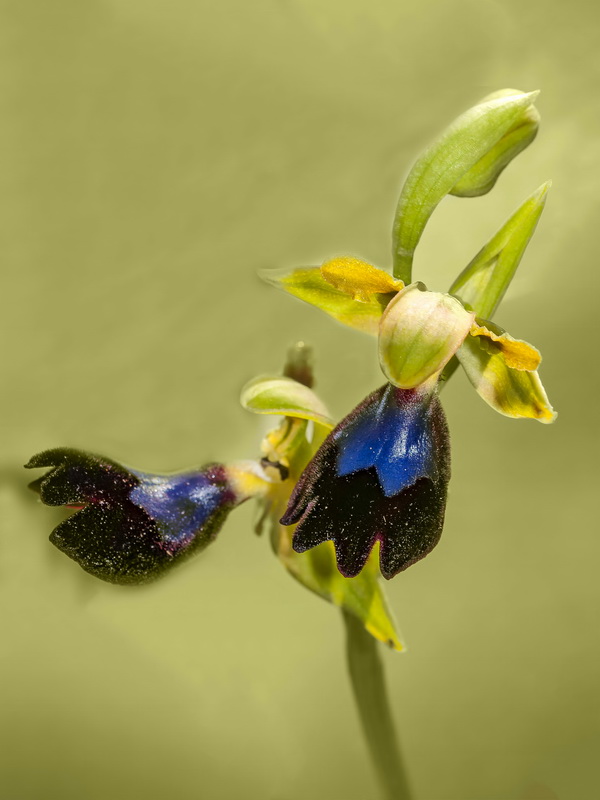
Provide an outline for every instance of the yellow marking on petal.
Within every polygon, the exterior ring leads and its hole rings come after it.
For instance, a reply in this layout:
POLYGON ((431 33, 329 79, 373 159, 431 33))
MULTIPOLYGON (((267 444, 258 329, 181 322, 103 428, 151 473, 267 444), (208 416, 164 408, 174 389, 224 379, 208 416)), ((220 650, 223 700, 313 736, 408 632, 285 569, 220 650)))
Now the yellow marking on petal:
POLYGON ((357 258, 351 257, 337 257, 324 263, 321 268, 321 273, 324 279, 335 288, 349 295, 356 301, 367 303, 373 294, 386 294, 400 291, 404 286, 403 282, 393 278, 389 273, 357 258))
POLYGON ((348 294, 334 287, 323 275, 320 267, 309 267, 290 270, 269 270, 261 273, 264 280, 298 298, 320 309, 343 324, 377 337, 381 315, 394 293, 376 294, 369 296, 368 302, 356 301, 348 294))
POLYGON ((285 417, 281 424, 267 434, 263 440, 261 448, 263 455, 270 461, 281 463, 286 467, 290 467, 288 456, 296 451, 305 438, 308 421, 304 419, 285 417))
POLYGON ((475 337, 484 337, 497 344, 500 352, 507 366, 514 369, 528 371, 535 371, 539 366, 541 362, 541 355, 537 349, 528 343, 522 340, 515 339, 506 332, 496 333, 484 325, 473 324, 469 333, 475 337))
POLYGON ((266 495, 270 490, 274 482, 270 475, 269 476, 258 462, 247 460, 249 461, 240 461, 225 465, 227 476, 235 493, 240 500, 252 497, 258 497, 266 495))
POLYGON ((468 377, 478 393, 490 406, 503 415, 515 418, 532 418, 544 423, 552 423, 557 416, 550 403, 537 371, 519 370, 508 366, 502 352, 493 353, 481 345, 491 341, 484 337, 472 337, 468 336, 456 354, 468 377))

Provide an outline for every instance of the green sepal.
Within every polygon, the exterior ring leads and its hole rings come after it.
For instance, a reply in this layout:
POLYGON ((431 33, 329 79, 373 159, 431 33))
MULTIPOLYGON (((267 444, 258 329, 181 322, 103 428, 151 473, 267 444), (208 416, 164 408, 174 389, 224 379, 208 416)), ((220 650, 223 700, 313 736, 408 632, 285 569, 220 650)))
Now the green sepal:
POLYGON ((254 413, 280 415, 300 419, 310 420, 329 429, 333 427, 333 423, 325 406, 320 399, 310 388, 290 378, 279 376, 264 376, 255 378, 246 384, 242 390, 240 400, 243 407, 254 413))
POLYGON ((479 318, 491 319, 514 276, 526 248, 534 232, 545 205, 547 192, 552 184, 548 181, 542 185, 527 199, 478 253, 453 283, 449 293, 458 297, 466 305, 472 308, 479 318))
POLYGON ((525 418, 536 419, 544 423, 551 423, 557 418, 536 370, 518 369, 508 366, 506 358, 502 351, 490 340, 476 336, 468 336, 456 354, 470 381, 482 399, 495 410, 504 415, 514 418, 525 418))
POLYGON ((372 335, 377 335, 380 316, 395 293, 371 294, 366 301, 357 300, 347 293, 335 287, 324 278, 319 267, 308 267, 289 270, 264 270, 259 273, 265 281, 312 305, 317 307, 341 323, 372 335))
MULTIPOLYGON (((523 114, 509 130, 455 185, 449 194, 461 197, 474 197, 484 195, 492 189, 501 173, 512 160, 532 143, 536 136, 539 128, 540 115, 533 104, 524 110, 523 114)), ((487 96, 482 102, 519 93, 515 90, 505 89, 487 96)))
POLYGON ((468 110, 455 120, 446 130, 419 158, 408 175, 400 196, 393 224, 392 248, 394 267, 394 276, 410 284, 414 253, 429 217, 442 199, 449 194, 464 176, 484 159, 510 131, 516 128, 528 113, 528 109, 539 93, 516 93, 484 100, 468 110))
POLYGON ((374 551, 360 574, 354 578, 345 578, 338 571, 333 543, 328 541, 302 554, 295 553, 291 547, 292 530, 279 526, 279 542, 277 548, 278 556, 292 576, 308 589, 334 605, 352 614, 362 622, 366 630, 376 639, 387 644, 396 651, 401 651, 405 648, 381 584, 378 563, 378 554, 374 551))
POLYGON ((289 573, 302 585, 325 600, 355 616, 372 636, 397 651, 405 650, 405 646, 386 598, 379 571, 377 547, 372 553, 365 567, 356 578, 346 578, 338 571, 333 543, 326 542, 302 554, 296 553, 292 548, 292 539, 295 526, 281 526, 278 521, 283 514, 294 483, 305 465, 317 449, 319 442, 314 441, 297 450, 290 465, 293 478, 280 484, 279 490, 272 493, 266 511, 266 516, 270 517, 270 536, 273 550, 289 573))

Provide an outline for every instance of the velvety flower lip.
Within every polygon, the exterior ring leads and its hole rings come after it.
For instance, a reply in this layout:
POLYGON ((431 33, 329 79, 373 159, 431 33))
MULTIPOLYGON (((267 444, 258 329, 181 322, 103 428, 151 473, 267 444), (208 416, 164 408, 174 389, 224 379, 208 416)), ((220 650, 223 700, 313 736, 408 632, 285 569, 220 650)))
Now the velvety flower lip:
POLYGON ((375 543, 380 541, 380 565, 383 576, 389 579, 429 553, 438 542, 442 531, 450 469, 449 437, 445 416, 436 392, 422 388, 405 390, 387 384, 371 394, 331 432, 301 476, 291 496, 286 513, 280 520, 283 525, 297 524, 293 544, 295 552, 303 552, 327 540, 334 542, 339 571, 347 577, 354 577, 361 571, 375 543))
POLYGON ((429 433, 429 414, 423 412, 423 404, 419 393, 396 389, 390 384, 376 392, 377 402, 368 406, 369 414, 359 414, 341 430, 334 434, 339 450, 337 472, 341 478, 363 469, 374 467, 385 496, 393 496, 422 477, 438 478, 438 471, 434 443, 429 433), (400 413, 399 400, 403 405, 400 413))
POLYGON ((56 527, 50 537, 51 542, 88 572, 106 581, 121 584, 142 583, 156 578, 177 561, 201 549, 214 539, 230 510, 249 495, 240 495, 234 487, 227 466, 209 463, 198 470, 169 475, 153 475, 130 470, 107 458, 68 448, 56 448, 36 455, 27 463, 26 468, 51 467, 50 471, 30 485, 46 504, 75 506, 81 509, 56 527))

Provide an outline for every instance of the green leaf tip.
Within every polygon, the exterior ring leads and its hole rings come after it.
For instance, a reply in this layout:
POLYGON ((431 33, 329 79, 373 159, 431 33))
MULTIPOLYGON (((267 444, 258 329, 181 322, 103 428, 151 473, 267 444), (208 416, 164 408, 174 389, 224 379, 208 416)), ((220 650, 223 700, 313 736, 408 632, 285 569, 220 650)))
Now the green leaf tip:
POLYGON ((451 286, 450 292, 475 311, 478 316, 491 319, 515 274, 527 246, 534 232, 544 208, 551 181, 547 181, 538 188, 512 215, 489 241, 476 255, 451 286))

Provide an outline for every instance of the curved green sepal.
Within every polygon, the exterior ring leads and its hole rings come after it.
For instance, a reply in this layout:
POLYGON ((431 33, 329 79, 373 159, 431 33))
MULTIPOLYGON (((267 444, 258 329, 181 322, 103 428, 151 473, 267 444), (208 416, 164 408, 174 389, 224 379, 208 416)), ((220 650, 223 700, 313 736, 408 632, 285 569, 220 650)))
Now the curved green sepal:
POLYGON ((317 395, 308 387, 290 378, 279 376, 272 377, 267 376, 256 378, 247 383, 242 390, 240 401, 243 407, 255 413, 279 415, 312 421, 328 428, 333 428, 333 422, 329 416, 327 409, 317 395))
POLYGON ((541 186, 525 201, 492 238, 479 252, 451 286, 450 293, 455 295, 476 312, 477 316, 491 319, 514 276, 526 248, 534 232, 545 205, 547 192, 552 184, 549 180, 541 186))
POLYGON ((410 284, 413 256, 427 221, 438 204, 483 158, 495 148, 501 140, 523 120, 538 92, 526 93, 516 92, 512 94, 482 101, 458 117, 446 130, 419 158, 410 172, 402 190, 394 219, 392 248, 394 265, 394 276, 410 284))
POLYGON ((339 573, 336 563, 335 551, 332 542, 326 542, 302 554, 295 553, 291 548, 292 529, 279 526, 278 541, 276 547, 280 559, 289 572, 304 586, 324 599, 354 615, 362 622, 366 630, 376 639, 387 644, 396 651, 403 651, 405 647, 390 609, 379 578, 378 555, 375 551, 360 574, 354 578, 345 578, 339 573))
MULTIPOLYGON (((501 173, 512 160, 532 143, 536 136, 539 128, 540 116, 533 103, 525 109, 522 115, 499 141, 455 184, 450 194, 461 197, 474 197, 484 195, 492 189, 501 173)), ((496 98, 519 94, 518 90, 510 89, 505 89, 487 96, 480 102, 485 102, 496 98)))
POLYGON ((319 267, 309 267, 290 270, 264 270, 260 274, 265 281, 320 309, 341 323, 372 335, 377 335, 379 322, 383 311, 393 294, 371 294, 366 301, 358 300, 336 287, 325 279, 319 267))
POLYGON ((389 304, 380 322, 379 357, 382 370, 390 382, 403 389, 412 389, 424 383, 444 367, 456 352, 468 334, 475 319, 475 313, 466 311, 459 301, 449 295, 427 291, 422 283, 414 283, 402 290, 389 304))
POLYGON ((505 355, 495 343, 487 338, 478 336, 468 336, 456 355, 477 392, 490 406, 503 415, 515 418, 532 418, 544 423, 552 423, 556 417, 536 370, 525 370, 508 366, 505 355))

